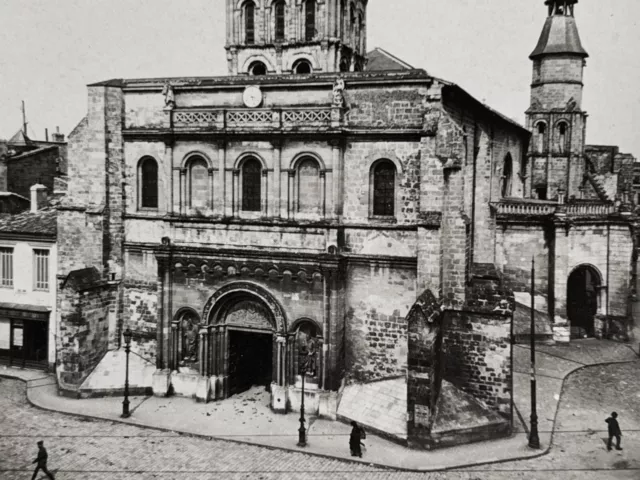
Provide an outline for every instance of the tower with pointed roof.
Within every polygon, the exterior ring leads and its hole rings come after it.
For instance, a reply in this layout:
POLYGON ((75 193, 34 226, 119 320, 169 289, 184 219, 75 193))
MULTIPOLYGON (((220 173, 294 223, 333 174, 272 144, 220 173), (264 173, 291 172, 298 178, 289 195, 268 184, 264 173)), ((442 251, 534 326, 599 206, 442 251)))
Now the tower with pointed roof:
POLYGON ((226 0, 226 22, 227 28, 226 45, 229 73, 233 75, 306 74, 321 72, 358 71, 364 70, 366 46, 366 12, 368 0, 226 0))
POLYGON ((528 173, 525 193, 530 197, 544 200, 557 199, 561 194, 578 196, 584 173, 584 159, 585 131, 587 114, 582 110, 583 72, 588 55, 581 42, 574 14, 578 0, 546 0, 545 4, 548 8, 548 14, 538 43, 530 57, 533 63, 530 107, 527 111, 527 125, 533 134, 529 152, 528 173))

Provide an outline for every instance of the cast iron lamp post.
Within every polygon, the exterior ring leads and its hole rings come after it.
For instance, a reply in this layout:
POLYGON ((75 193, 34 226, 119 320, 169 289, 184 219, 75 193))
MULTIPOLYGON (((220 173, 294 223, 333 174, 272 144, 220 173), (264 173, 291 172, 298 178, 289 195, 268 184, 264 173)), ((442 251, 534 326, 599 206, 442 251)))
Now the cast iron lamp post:
POLYGON ((540 444, 538 430, 538 424, 536 392, 535 358, 535 326, 534 309, 535 305, 534 301, 535 281, 535 260, 532 258, 531 281, 531 315, 530 338, 531 362, 531 418, 530 416, 531 426, 529 440, 529 447, 535 449, 540 449, 540 444))
POLYGON ((300 417, 299 440, 297 445, 300 447, 305 447, 307 444, 306 439, 305 416, 304 418, 305 410, 304 404, 305 394, 305 378, 307 366, 308 359, 308 355, 305 348, 299 355, 298 367, 302 378, 302 387, 301 400, 300 417))
POLYGON ((129 399, 129 362, 130 344, 132 336, 132 333, 128 327, 123 334, 125 342, 126 366, 125 377, 124 392, 123 409, 121 417, 123 418, 127 418, 130 416, 129 405, 130 404, 129 399))

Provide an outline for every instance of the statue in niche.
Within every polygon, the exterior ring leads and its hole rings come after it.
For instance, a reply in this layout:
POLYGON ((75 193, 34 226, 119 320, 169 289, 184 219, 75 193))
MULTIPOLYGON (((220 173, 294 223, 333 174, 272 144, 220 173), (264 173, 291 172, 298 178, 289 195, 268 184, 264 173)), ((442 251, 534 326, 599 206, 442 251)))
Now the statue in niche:
POLYGON ((175 108, 175 99, 173 87, 170 83, 166 82, 164 86, 162 91, 162 95, 164 95, 165 99, 165 109, 169 110, 175 108))
POLYGON ((317 350, 317 341, 314 337, 309 336, 301 339, 298 355, 299 355, 299 370, 305 370, 305 376, 315 377, 317 373, 317 364, 316 360, 317 350))
POLYGON ((198 325, 196 319, 191 317, 184 317, 181 322, 182 338, 182 358, 181 365, 183 365, 197 361, 198 357, 198 325))

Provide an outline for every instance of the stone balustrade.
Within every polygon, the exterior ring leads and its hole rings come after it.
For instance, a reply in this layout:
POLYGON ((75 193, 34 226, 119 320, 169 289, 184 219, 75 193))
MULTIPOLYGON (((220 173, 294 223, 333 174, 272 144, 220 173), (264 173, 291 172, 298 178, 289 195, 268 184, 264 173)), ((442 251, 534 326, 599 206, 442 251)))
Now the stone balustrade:
POLYGON ((342 111, 340 107, 295 107, 280 109, 224 109, 202 108, 178 109, 171 111, 173 128, 177 130, 206 129, 220 130, 225 129, 277 129, 337 127, 342 123, 342 111))
POLYGON ((593 202, 560 204, 531 202, 495 202, 490 205, 499 216, 514 217, 533 217, 548 216, 556 214, 563 214, 574 217, 587 216, 605 216, 616 213, 616 209, 615 205, 608 203, 593 202))

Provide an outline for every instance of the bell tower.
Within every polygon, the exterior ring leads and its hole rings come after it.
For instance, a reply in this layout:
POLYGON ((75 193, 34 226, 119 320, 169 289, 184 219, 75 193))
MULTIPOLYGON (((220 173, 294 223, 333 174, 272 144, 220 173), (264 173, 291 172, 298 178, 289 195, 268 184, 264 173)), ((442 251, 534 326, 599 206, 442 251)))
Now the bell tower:
POLYGON ((303 74, 345 71, 360 71, 364 69, 366 48, 366 12, 368 0, 226 0, 226 45, 229 74, 236 75, 303 74))
POLYGON ((528 127, 532 132, 532 141, 529 149, 525 193, 530 198, 549 200, 556 199, 563 194, 567 196, 578 195, 584 172, 584 161, 583 157, 587 114, 582 109, 583 73, 588 55, 581 43, 574 14, 578 0, 545 0, 548 13, 538 44, 530 55, 533 65, 530 106, 526 113, 528 127))

